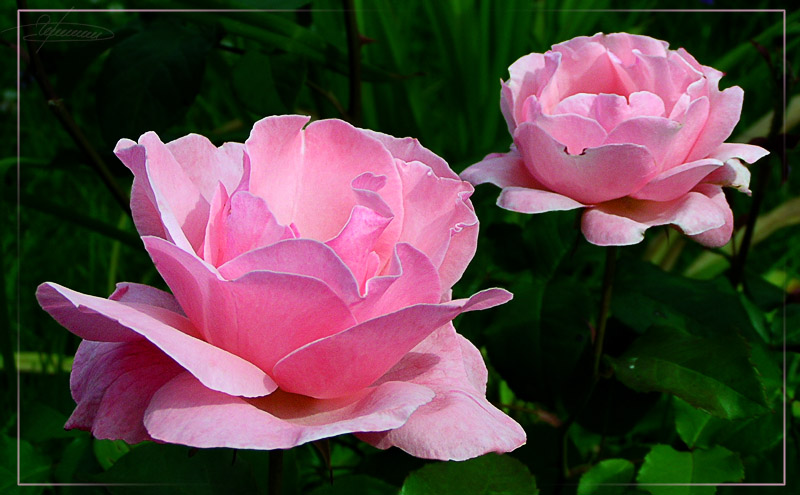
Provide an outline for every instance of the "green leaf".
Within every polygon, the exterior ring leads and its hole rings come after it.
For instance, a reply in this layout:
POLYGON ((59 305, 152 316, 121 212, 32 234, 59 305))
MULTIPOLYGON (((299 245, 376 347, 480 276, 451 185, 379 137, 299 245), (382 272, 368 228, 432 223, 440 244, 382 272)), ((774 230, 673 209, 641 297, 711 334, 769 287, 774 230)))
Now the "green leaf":
POLYGON ((705 281, 693 280, 665 272, 651 264, 627 258, 619 260, 612 301, 612 314, 627 325, 641 332, 652 326, 669 326, 683 329, 698 336, 729 335, 737 330, 747 338, 756 335, 749 318, 738 297, 726 279, 705 281))
POLYGON ((679 452, 667 445, 655 445, 647 455, 637 477, 639 488, 646 490, 653 495, 713 495, 716 491, 716 486, 686 486, 690 484, 716 484, 741 481, 744 476, 744 469, 739 457, 723 447, 718 446, 709 450, 700 449, 690 452, 679 452), (683 484, 683 486, 656 486, 660 484, 683 484))
POLYGON ((635 341, 623 355, 613 361, 617 378, 626 385, 638 391, 658 391, 671 393, 716 416, 733 419, 756 416, 768 412, 767 401, 764 389, 757 372, 751 363, 749 350, 743 339, 737 335, 711 338, 696 337, 674 329, 655 327, 635 341))
POLYGON ((327 484, 312 491, 307 495, 349 495, 353 494, 374 495, 396 495, 398 488, 379 479, 364 475, 352 475, 350 476, 334 477, 332 485, 327 484))
POLYGON ((199 32, 176 24, 156 23, 152 28, 133 35, 114 47, 105 61, 97 82, 96 101, 101 127, 106 141, 113 142, 122 137, 135 138, 147 130, 162 131, 182 119, 199 92, 205 69, 205 62, 213 40, 199 32))
POLYGON ((534 478, 523 463, 511 457, 489 454, 484 456, 462 462, 441 462, 428 465, 410 474, 403 485, 400 495, 501 495, 534 495, 538 493, 534 478))
POLYGON ((51 466, 51 462, 49 458, 36 451, 32 445, 26 441, 2 435, 0 439, 0 493, 7 494, 20 494, 39 493, 43 492, 43 487, 32 487, 32 489, 17 486, 17 462, 19 462, 19 480, 23 483, 45 483, 49 481, 49 474, 51 466), (19 442, 19 458, 17 454, 17 442, 19 442))
POLYGON ((233 88, 245 108, 261 116, 285 113, 287 109, 282 103, 274 81, 271 68, 270 57, 254 50, 250 50, 241 57, 233 67, 231 75, 233 88))
POLYGON ((96 458, 100 465, 106 470, 110 469, 118 460, 131 451, 131 446, 122 440, 94 439, 93 448, 96 458))
MULTIPOLYGON (((93 477, 93 481, 100 483, 154 483, 160 486, 148 487, 148 493, 153 495, 183 493, 192 495, 207 494, 256 493, 258 490, 253 473, 265 477, 266 462, 255 466, 235 455, 233 449, 193 449, 178 445, 144 443, 138 445, 122 457, 108 470, 93 477)), ((115 487, 109 490, 113 493, 131 493, 129 488, 115 487)), ((284 484, 289 484, 292 479, 284 479, 284 484)))
POLYGON ((625 484, 629 483, 633 480, 635 468, 632 462, 625 459, 607 459, 594 466, 588 471, 581 476, 578 488, 578 495, 619 495, 623 494, 626 488, 625 486, 602 486, 608 484, 625 484))
POLYGON ((776 411, 752 418, 740 420, 729 420, 718 418, 696 408, 678 398, 675 402, 675 420, 677 433, 689 448, 708 447, 719 444, 731 450, 742 453, 754 453, 766 450, 777 444, 783 436, 782 425, 782 415, 776 411))

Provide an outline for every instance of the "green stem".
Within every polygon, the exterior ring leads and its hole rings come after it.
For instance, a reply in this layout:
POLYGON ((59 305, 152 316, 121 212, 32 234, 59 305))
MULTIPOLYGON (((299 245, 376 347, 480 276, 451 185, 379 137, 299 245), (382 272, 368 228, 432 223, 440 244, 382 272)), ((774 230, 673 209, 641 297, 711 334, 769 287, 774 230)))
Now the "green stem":
POLYGON ((601 299, 600 308, 597 323, 597 332, 594 347, 593 378, 595 384, 599 378, 599 371, 603 348, 607 324, 607 320, 610 307, 614 276, 616 268, 617 246, 611 246, 606 249, 606 256, 601 299))
POLYGON ((591 399, 600 376, 600 364, 602 355, 608 316, 610 307, 614 277, 616 269, 616 261, 618 248, 614 246, 606 247, 606 254, 601 299, 597 323, 597 331, 594 344, 593 357, 593 368, 592 379, 587 392, 581 404, 570 415, 560 428, 560 437, 558 445, 559 452, 556 458, 560 464, 559 475, 557 483, 559 494, 562 490, 569 475, 568 442, 568 433, 570 428, 580 414, 585 410, 591 399))
POLYGON ((269 451, 268 491, 268 495, 281 495, 282 491, 283 459, 284 450, 277 449, 269 451))
MULTIPOLYGON (((748 216, 744 234, 738 254, 733 261, 731 273, 731 281, 735 288, 743 281, 746 260, 749 252, 753 237, 755 225, 763 203, 771 173, 770 161, 769 157, 759 163, 758 179, 753 188, 753 198, 748 216)), ((785 94, 785 87, 782 73, 778 70, 774 77, 776 87, 784 91, 775 99, 774 110, 766 145, 772 153, 776 150, 785 153, 785 142, 778 141, 784 122, 785 112, 783 94, 785 94)), ((782 161, 786 159, 784 155, 779 155, 782 161)))

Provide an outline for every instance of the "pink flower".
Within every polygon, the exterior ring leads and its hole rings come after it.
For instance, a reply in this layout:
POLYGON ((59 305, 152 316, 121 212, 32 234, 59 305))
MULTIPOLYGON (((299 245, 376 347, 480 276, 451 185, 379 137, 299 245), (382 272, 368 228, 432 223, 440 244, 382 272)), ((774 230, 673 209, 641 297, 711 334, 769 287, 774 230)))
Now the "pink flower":
POLYGON ((728 185, 748 193, 750 173, 739 160, 752 163, 768 153, 758 146, 723 142, 729 137, 740 117, 744 91, 736 86, 720 91, 717 85, 723 73, 698 63, 685 49, 668 50, 668 43, 644 36, 617 33, 576 38, 557 45, 544 54, 532 53, 521 58, 509 67, 510 79, 502 83, 501 108, 515 143, 508 154, 491 154, 462 173, 462 178, 476 184, 489 182, 503 188, 497 205, 513 211, 532 213, 583 208, 582 231, 589 242, 600 245, 627 245, 641 242, 648 227, 671 224, 698 242, 711 247, 723 246, 731 238, 733 217, 721 188, 728 185))
POLYGON ((462 460, 492 451, 509 452, 525 442, 524 430, 485 399, 487 371, 477 348, 455 332, 451 320, 460 313, 488 308, 506 302, 512 295, 501 289, 488 289, 467 299, 451 300, 451 287, 461 276, 476 249, 478 222, 469 199, 473 186, 460 180, 444 161, 412 139, 398 139, 332 120, 310 123, 304 116, 279 116, 258 121, 245 144, 229 143, 217 148, 201 135, 189 135, 164 145, 152 131, 135 141, 121 140, 114 151, 135 176, 130 205, 145 247, 173 294, 143 285, 123 282, 108 299, 81 294, 54 283, 41 284, 37 293, 40 304, 62 325, 84 339, 76 354, 70 384, 77 406, 65 427, 90 430, 97 438, 121 439, 133 443, 151 439, 190 446, 278 449, 345 433, 356 433, 379 448, 398 447, 418 457, 462 460))

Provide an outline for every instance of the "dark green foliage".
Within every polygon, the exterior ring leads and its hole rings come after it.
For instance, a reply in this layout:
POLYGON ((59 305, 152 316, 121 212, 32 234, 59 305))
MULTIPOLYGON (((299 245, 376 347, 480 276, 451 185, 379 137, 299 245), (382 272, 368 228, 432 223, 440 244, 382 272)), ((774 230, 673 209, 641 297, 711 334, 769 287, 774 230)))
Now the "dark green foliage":
MULTIPOLYGON (((453 292, 456 298, 496 285, 514 292, 514 300, 504 306, 459 317, 455 327, 481 349, 490 371, 487 397, 525 427, 529 441, 517 451, 458 463, 421 460, 396 449, 379 451, 348 435, 330 439, 330 464, 309 444, 285 452, 282 495, 499 494, 597 495, 755 493, 756 489, 712 485, 729 482, 782 483, 784 461, 789 465, 787 494, 796 491, 800 430, 800 232, 799 173, 783 178, 777 152, 753 166, 752 189, 760 187, 758 171, 766 166, 769 177, 760 218, 741 284, 731 283, 731 262, 738 254, 729 247, 709 251, 671 231, 651 228, 642 244, 620 248, 599 380, 593 382, 592 369, 605 250, 582 239, 579 211, 521 215, 495 207, 498 188, 479 185, 472 199, 481 223, 478 253, 453 292), (710 486, 659 486, 652 483, 706 483, 710 486)), ((107 296, 120 280, 164 287, 134 228, 91 166, 92 160, 53 115, 23 50, 17 96, 13 28, 3 32, 0 110, 4 154, 0 159, 0 214, 5 225, 0 250, 3 277, 0 298, 3 415, 0 419, 0 492, 25 494, 190 493, 194 494, 267 493, 269 454, 260 451, 206 450, 147 442, 134 446, 62 429, 74 406, 67 372, 79 341, 40 310, 33 295, 37 284, 50 280, 92 295, 107 296), (94 486, 16 486, 18 452, 21 483, 86 483, 94 486), (19 101, 19 170, 16 155, 15 102, 19 101), (149 486, 113 486, 120 483, 153 483, 149 486)), ((499 109, 499 81, 518 57, 579 35, 620 31, 650 35, 687 49, 702 63, 726 71, 722 87, 737 85, 746 90, 742 117, 731 141, 767 136, 770 112, 782 103, 783 15, 772 2, 726 2, 724 8, 763 9, 750 12, 716 11, 723 2, 684 0, 668 6, 685 12, 647 11, 665 7, 654 0, 621 3, 613 1, 358 0, 354 2, 360 34, 369 39, 360 49, 363 127, 394 135, 415 137, 459 172, 491 152, 506 152, 512 142, 499 109)), ((130 189, 131 173, 111 154, 115 141, 153 130, 166 142, 191 132, 208 136, 215 144, 246 140, 253 122, 269 114, 299 113, 321 118, 347 118, 351 107, 345 18, 340 0, 284 0, 45 2, 28 0, 29 8, 278 9, 270 12, 68 12, 66 21, 109 28, 116 36, 98 42, 46 43, 37 51, 53 88, 123 191, 130 189)), ((787 103, 797 92, 799 12, 787 11, 787 103)), ((754 199, 734 191, 728 195, 740 233, 754 199)), ((796 165, 797 112, 788 113, 787 162, 796 165)), ((0 13, 4 29, 16 25, 14 10, 0 13)))

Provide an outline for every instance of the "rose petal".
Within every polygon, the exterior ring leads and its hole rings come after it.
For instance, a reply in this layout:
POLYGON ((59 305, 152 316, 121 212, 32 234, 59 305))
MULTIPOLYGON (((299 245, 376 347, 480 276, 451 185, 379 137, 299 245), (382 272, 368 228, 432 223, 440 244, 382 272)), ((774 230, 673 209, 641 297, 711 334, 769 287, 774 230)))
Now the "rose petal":
POLYGON ((253 271, 265 271, 280 272, 313 277, 322 281, 335 292, 348 306, 361 300, 357 283, 348 267, 331 248, 320 242, 308 239, 290 239, 259 249, 248 252, 219 267, 220 274, 230 281, 253 271))
POLYGON ((395 446, 417 457, 444 460, 464 460, 491 452, 507 452, 515 449, 525 443, 525 432, 517 423, 489 403, 484 397, 486 368, 478 350, 465 339, 457 334, 451 324, 447 324, 436 331, 418 345, 402 360, 382 377, 381 381, 401 380, 426 386, 437 394, 433 401, 419 408, 402 427, 384 432, 359 434, 358 437, 381 449, 395 446))
MULTIPOLYGON (((558 91, 558 87, 550 87, 547 92, 548 84, 559 66, 562 55, 556 52, 549 52, 545 54, 532 53, 519 58, 509 68, 510 78, 502 84, 501 99, 501 109, 509 127, 509 132, 513 135, 516 126, 524 121, 523 103, 528 95, 535 95, 540 96, 545 92, 549 95, 558 91)), ((557 99, 557 93, 552 97, 557 99)))
POLYGON ((483 160, 465 169, 461 174, 461 178, 476 186, 485 183, 490 183, 502 188, 514 186, 528 188, 540 189, 544 187, 530 175, 518 151, 515 149, 507 153, 496 153, 487 155, 483 160))
POLYGON ((721 227, 703 232, 699 234, 690 236, 695 241, 707 247, 714 248, 722 247, 730 241, 733 229, 733 214, 728 204, 724 193, 720 187, 709 184, 699 184, 694 190, 699 193, 703 194, 711 199, 723 213, 726 222, 721 227))
POLYGON ((209 202, 205 199, 167 147, 153 131, 140 136, 139 143, 146 148, 146 171, 154 196, 157 207, 166 231, 174 242, 185 249, 196 251, 201 246, 209 214, 209 202))
POLYGON ((653 179, 641 189, 631 195, 631 197, 644 200, 663 201, 670 201, 686 194, 707 176, 723 165, 718 159, 703 159, 666 170, 653 179))
POLYGON ((403 187, 403 206, 404 214, 402 226, 397 242, 410 244, 425 254, 439 271, 443 291, 449 290, 461 276, 474 255, 477 244, 478 219, 471 204, 468 199, 474 190, 470 184, 459 179, 453 179, 436 176, 428 166, 419 162, 400 162, 398 167, 403 187))
POLYGON ((582 216, 582 231, 589 242, 598 245, 626 245, 635 244, 643 240, 645 230, 653 226, 671 224, 677 226, 685 235, 694 235, 723 226, 726 222, 725 213, 718 204, 699 192, 690 192, 684 196, 671 201, 659 202, 626 198, 602 204, 587 210, 582 216))
POLYGON ((603 144, 637 144, 646 147, 655 160, 656 165, 659 170, 663 170, 668 153, 680 137, 680 131, 682 127, 679 123, 662 117, 635 117, 622 122, 611 131, 603 144))
POLYGON ((167 234, 156 204, 155 196, 147 176, 146 165, 146 155, 144 147, 129 139, 121 139, 114 148, 114 153, 126 167, 130 169, 134 176, 131 194, 131 211, 135 227, 141 235, 151 235, 167 239, 167 234))
POLYGON ((731 134, 740 117, 743 101, 743 90, 737 86, 731 87, 719 92, 714 81, 713 85, 709 83, 710 88, 709 95, 710 110, 702 132, 687 157, 687 162, 707 157, 722 144, 731 134))
POLYGON ((70 377, 70 385, 76 408, 65 425, 65 429, 77 428, 90 431, 95 438, 121 440, 133 444, 152 439, 145 429, 143 423, 144 413, 153 395, 161 386, 183 371, 181 367, 148 341, 142 339, 135 342, 117 343, 82 341, 76 353, 70 377))
POLYGON ((713 152, 708 156, 724 162, 732 158, 739 158, 751 164, 769 154, 767 150, 758 146, 748 144, 734 143, 723 143, 713 152))
POLYGON ((538 189, 533 189, 518 187, 508 187, 503 189, 497 201, 497 205, 503 208, 513 211, 532 214, 553 211, 563 211, 581 208, 587 206, 566 196, 549 191, 538 189))
POLYGON ((361 131, 382 143, 394 158, 407 162, 417 161, 425 164, 431 168, 437 177, 456 179, 458 178, 457 174, 450 168, 446 161, 420 144, 420 142, 415 138, 408 137, 404 138, 397 138, 387 134, 367 129, 361 131))
POLYGON ((250 189, 252 193, 265 199, 282 225, 294 223, 303 237, 326 241, 337 235, 346 222, 357 199, 351 185, 351 180, 366 171, 387 177, 387 184, 380 194, 393 212, 401 211, 402 190, 392 156, 381 142, 344 122, 335 120, 315 121, 302 130, 309 118, 298 116, 266 117, 256 123, 245 145, 251 160, 250 189))
POLYGON ((264 200, 245 191, 239 191, 232 195, 221 213, 219 229, 214 232, 218 237, 218 253, 215 259, 217 265, 221 265, 243 254, 280 241, 293 238, 294 234, 290 228, 279 224, 271 212, 267 204, 264 200))
POLYGON ((285 449, 308 442, 341 434, 363 431, 380 431, 396 428, 404 423, 417 408, 431 400, 433 393, 425 387, 411 383, 389 382, 378 387, 362 390, 352 396, 331 400, 320 400, 297 396, 280 391, 273 397, 249 401, 210 390, 188 374, 181 374, 162 387, 154 396, 146 413, 144 423, 149 433, 158 440, 203 448, 224 447, 244 449, 285 449))
POLYGON ((423 303, 434 304, 440 301, 442 289, 437 271, 427 256, 409 244, 400 242, 396 247, 388 275, 373 278, 368 281, 366 294, 364 298, 351 308, 353 315, 359 323, 378 316, 385 315, 409 306, 423 303))
POLYGON ((230 394, 251 397, 267 395, 277 388, 272 379, 252 364, 235 355, 189 335, 191 324, 184 318, 170 311, 153 306, 138 305, 134 308, 129 304, 82 294, 58 285, 49 283, 40 285, 37 295, 44 309, 49 312, 65 327, 80 337, 91 340, 98 337, 104 327, 114 326, 121 331, 122 327, 147 339, 210 388, 230 394), (95 327, 104 318, 110 322, 99 328, 95 327))
POLYGON ((582 153, 584 149, 598 147, 606 141, 607 135, 602 126, 596 121, 590 118, 574 114, 547 115, 543 114, 539 103, 531 103, 528 108, 527 122, 532 122, 545 131, 554 139, 566 147, 569 154, 576 155, 582 153))
POLYGON ((182 169, 186 176, 195 186, 201 195, 210 203, 216 191, 217 185, 221 182, 230 194, 234 191, 242 178, 244 145, 240 143, 226 143, 218 148, 206 137, 196 134, 190 134, 165 144, 167 148, 182 169))
POLYGON ((293 352, 276 364, 273 374, 283 390, 319 398, 331 398, 350 394, 369 385, 391 368, 411 349, 436 329, 463 312, 488 308, 508 301, 512 295, 500 289, 491 289, 476 294, 467 300, 463 299, 437 305, 419 304, 361 323, 345 331, 309 344, 293 352))
POLYGON ((532 175, 549 189, 584 204, 595 204, 625 196, 641 188, 658 172, 654 159, 644 146, 630 144, 611 144, 589 149, 580 155, 568 155, 562 145, 555 141, 543 130, 531 123, 525 123, 517 128, 514 139, 521 154, 532 175))
POLYGON ((193 323, 202 330, 205 340, 254 364, 268 373, 277 361, 297 348, 315 340, 337 333, 357 324, 346 305, 323 280, 307 276, 269 271, 251 271, 232 281, 221 280, 198 259, 181 250, 172 244, 155 237, 147 237, 144 243, 160 272, 193 323))
POLYGON ((356 205, 351 212, 351 216, 339 234, 325 244, 334 250, 338 256, 349 268, 356 280, 360 288, 364 288, 368 279, 375 275, 369 270, 368 261, 369 254, 375 252, 378 239, 393 219, 392 217, 386 217, 366 207, 356 205))
POLYGON ((141 284, 125 282, 116 283, 116 289, 109 297, 109 299, 126 303, 132 303, 159 307, 173 312, 185 317, 184 312, 172 294, 153 287, 141 284))

